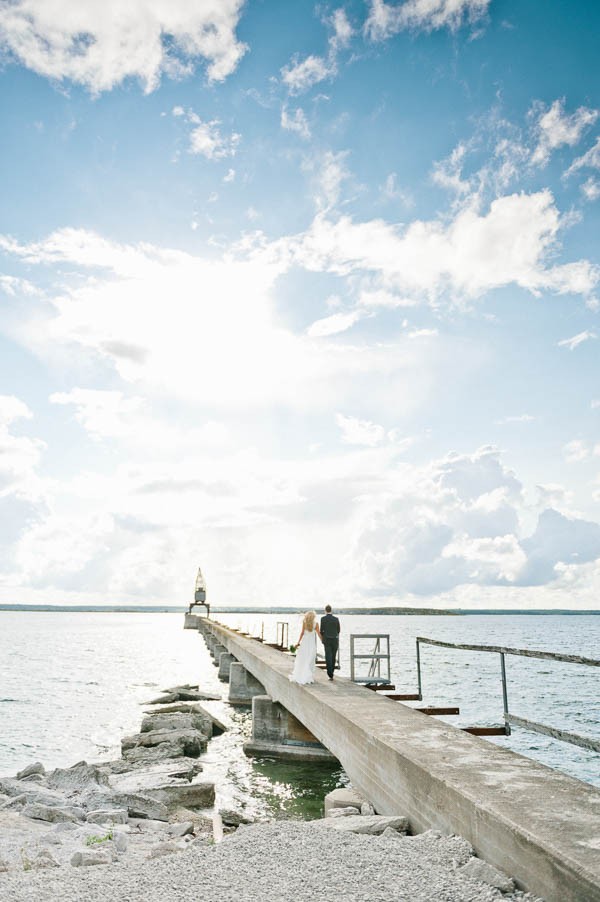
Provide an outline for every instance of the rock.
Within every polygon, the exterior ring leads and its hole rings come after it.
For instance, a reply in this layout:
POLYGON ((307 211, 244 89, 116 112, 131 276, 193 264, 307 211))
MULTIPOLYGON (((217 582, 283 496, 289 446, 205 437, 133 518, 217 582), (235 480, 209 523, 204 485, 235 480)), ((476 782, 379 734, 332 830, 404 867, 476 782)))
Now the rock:
POLYGON ((34 783, 31 783, 27 780, 19 780, 8 778, 0 778, 0 792, 12 798, 26 794, 28 801, 49 805, 64 805, 65 799, 61 793, 54 790, 41 787, 34 783))
POLYGON ((457 872, 474 880, 482 882, 499 890, 504 893, 510 893, 515 891, 515 884, 513 879, 509 877, 486 862, 475 857, 470 859, 468 863, 461 867, 457 872))
POLYGON ((27 777, 34 775, 41 775, 45 774, 45 770, 44 765, 40 762, 35 762, 17 773, 16 779, 21 780, 27 777))
POLYGON ((164 856, 182 851, 184 847, 172 842, 166 841, 155 846, 147 857, 151 859, 159 858, 164 856))
POLYGON ((194 833, 194 824, 190 821, 172 824, 166 829, 169 835, 180 838, 194 833))
POLYGON ((27 795, 23 794, 22 795, 16 796, 12 798, 8 798, 8 800, 0 804, 0 810, 14 810, 19 811, 27 804, 28 800, 27 795))
POLYGON ((393 828, 389 826, 384 829, 384 830, 380 835, 383 837, 391 837, 397 839, 402 837, 403 835, 393 828))
POLYGON ((0 858, 0 873, 4 873, 9 871, 9 867, 7 862, 4 859, 0 858))
POLYGON ((195 730, 200 732, 207 738, 211 738, 213 733, 213 726, 212 719, 205 712, 200 711, 192 713, 162 713, 158 712, 147 716, 143 719, 141 726, 141 732, 144 733, 157 730, 172 731, 195 730))
POLYGON ((171 809, 182 806, 191 809, 196 809, 213 807, 215 799, 215 788, 213 782, 201 782, 197 783, 187 783, 168 785, 151 791, 152 797, 158 799, 171 809))
POLYGON ((123 832, 119 831, 114 833, 112 842, 115 850, 117 853, 122 854, 126 852, 128 848, 128 839, 127 835, 123 832))
POLYGON ((91 851, 78 851, 73 854, 70 861, 71 865, 75 867, 108 864, 111 862, 111 857, 107 852, 103 851, 89 850, 91 851))
POLYGON ((123 808, 127 808, 129 817, 162 821, 167 821, 168 817, 168 811, 166 805, 161 801, 153 797, 141 794, 127 793, 115 793, 112 797, 115 803, 115 807, 123 808))
POLYGON ((129 818, 129 825, 130 829, 140 832, 149 833, 155 833, 159 832, 163 833, 166 829, 165 822, 151 819, 129 818))
POLYGON ((409 827, 407 818, 400 816, 391 816, 375 815, 369 816, 351 815, 344 817, 328 817, 310 822, 314 826, 330 828, 348 832, 373 835, 379 835, 388 827, 405 834, 409 827))
POLYGON ((47 785, 51 788, 67 794, 87 792, 92 789, 107 785, 108 781, 106 774, 96 765, 89 765, 84 760, 67 769, 58 768, 47 774, 47 785))
POLYGON ((31 863, 31 867, 34 869, 44 869, 60 867, 59 863, 52 855, 49 850, 41 850, 31 863))
POLYGON ((22 810, 23 816, 52 823, 67 822, 74 823, 85 820, 85 812, 82 808, 76 807, 66 807, 50 806, 34 803, 28 803, 22 810))
POLYGON ((346 787, 341 787, 332 791, 325 796, 324 805, 325 817, 328 813, 332 808, 356 807, 359 812, 364 799, 353 789, 346 787))
POLYGON ((128 810, 125 808, 118 808, 114 809, 98 809, 88 813, 86 819, 87 823, 102 824, 126 824, 128 820, 128 810))
POLYGON ((110 786, 118 791, 133 792, 143 792, 149 789, 156 788, 174 781, 182 781, 191 782, 202 770, 202 765, 195 759, 182 757, 178 759, 166 759, 143 766, 139 762, 134 770, 110 775, 109 780, 110 786))
POLYGON ((241 825, 247 825, 253 823, 252 819, 247 817, 241 812, 228 809, 219 809, 219 814, 224 825, 238 827, 241 825))
POLYGON ((59 822, 54 828, 54 833, 58 834, 63 833, 68 833, 72 831, 77 829, 77 824, 70 821, 66 821, 64 822, 59 822))
POLYGON ((21 779, 26 782, 37 783, 44 783, 44 776, 40 774, 32 774, 21 779))
POLYGON ((330 809, 326 816, 332 818, 349 816, 353 815, 357 815, 361 813, 357 807, 351 806, 340 808, 334 808, 330 809))
POLYGON ((368 802, 363 802, 360 808, 360 814, 364 816, 370 816, 375 814, 375 810, 373 806, 368 802))
POLYGON ((123 738, 121 742, 123 758, 135 757, 139 749, 151 749, 163 757, 176 758, 181 756, 196 758, 207 748, 207 738, 202 732, 192 729, 184 730, 153 730, 123 738))
POLYGON ((149 706, 167 704, 172 704, 181 701, 185 701, 190 702, 208 700, 220 700, 221 696, 192 689, 184 689, 183 688, 170 692, 166 692, 160 697, 143 704, 149 706))

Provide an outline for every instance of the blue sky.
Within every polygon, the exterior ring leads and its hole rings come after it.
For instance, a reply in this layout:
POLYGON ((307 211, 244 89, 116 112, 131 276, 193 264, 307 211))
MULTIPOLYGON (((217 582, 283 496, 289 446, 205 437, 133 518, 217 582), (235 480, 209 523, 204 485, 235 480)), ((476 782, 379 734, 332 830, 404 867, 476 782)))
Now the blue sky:
POLYGON ((499 0, 360 0, 343 4, 164 0, 56 1, 16 0, 0 8, 0 577, 1 602, 186 602, 200 563, 215 603, 395 603, 453 607, 596 607, 600 578, 600 265, 597 237, 600 196, 600 107, 596 42, 600 12, 587 2, 503 2, 499 0))

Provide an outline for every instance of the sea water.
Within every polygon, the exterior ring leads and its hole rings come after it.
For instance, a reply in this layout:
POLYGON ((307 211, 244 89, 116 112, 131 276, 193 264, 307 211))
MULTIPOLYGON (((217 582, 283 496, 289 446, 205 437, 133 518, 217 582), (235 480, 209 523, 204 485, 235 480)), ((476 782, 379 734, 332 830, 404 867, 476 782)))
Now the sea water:
MULTIPOLYGON (((0 612, 0 776, 10 775, 37 759, 48 768, 119 757, 121 736, 138 731, 145 705, 164 688, 189 682, 226 697, 227 692, 197 631, 183 631, 183 614, 0 612)), ((510 646, 597 657, 600 644, 600 615, 545 615, 393 616, 349 615, 341 617, 341 674, 349 675, 349 635, 374 634, 390 636, 391 676, 398 692, 417 691, 415 640, 417 635, 450 642, 510 646)), ((249 814, 302 817, 318 814, 324 793, 347 780, 339 768, 246 759, 240 747, 251 731, 251 715, 221 702, 207 703, 219 717, 230 720, 231 730, 211 741, 202 759, 205 777, 216 781, 218 804, 223 807, 245 807, 249 814)), ((506 658, 510 712, 529 719, 597 739, 600 732, 599 668, 511 656, 506 658)), ((421 645, 423 701, 412 705, 458 705, 461 715, 442 719, 461 727, 502 724, 502 693, 498 655, 421 645)), ((520 728, 510 736, 490 740, 577 777, 600 787, 600 755, 520 728)), ((301 617, 284 615, 231 614, 217 618, 274 642, 278 622, 288 622, 290 643, 297 641, 301 617)), ((373 640, 362 640, 363 647, 370 648, 373 640)))

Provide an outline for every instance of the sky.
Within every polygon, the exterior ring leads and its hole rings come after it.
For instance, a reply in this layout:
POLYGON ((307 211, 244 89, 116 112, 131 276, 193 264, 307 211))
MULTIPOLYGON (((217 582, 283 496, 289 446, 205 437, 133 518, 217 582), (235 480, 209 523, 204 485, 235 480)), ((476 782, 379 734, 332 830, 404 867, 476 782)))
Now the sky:
POLYGON ((0 602, 27 604, 188 604, 201 565, 213 604, 396 605, 454 608, 597 608, 600 591, 600 187, 599 6, 584 0, 350 0, 344 3, 263 0, 6 0, 0 11, 0 602))

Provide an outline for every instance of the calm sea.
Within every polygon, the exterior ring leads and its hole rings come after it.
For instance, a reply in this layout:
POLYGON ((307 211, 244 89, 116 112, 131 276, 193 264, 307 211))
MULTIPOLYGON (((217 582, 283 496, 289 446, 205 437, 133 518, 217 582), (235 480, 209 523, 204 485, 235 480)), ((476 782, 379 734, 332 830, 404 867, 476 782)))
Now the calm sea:
MULTIPOLYGON (((202 640, 195 631, 183 631, 183 614, 57 613, 0 612, 0 775, 10 775, 36 759, 50 767, 119 756, 121 736, 138 730, 144 704, 161 688, 183 683, 198 683, 205 689, 226 694, 202 640)), ((342 673, 349 673, 349 634, 390 634, 392 678, 399 692, 416 691, 415 639, 417 635, 448 641, 532 648, 596 657, 600 646, 600 616, 481 615, 464 617, 355 615, 342 617, 342 673)), ((246 760, 240 746, 251 730, 250 714, 232 710, 225 702, 213 702, 214 711, 231 722, 232 730, 211 742, 203 761, 206 776, 217 782, 219 804, 228 807, 243 805, 251 812, 305 817, 318 812, 324 793, 346 780, 340 770, 246 760)), ((509 656, 507 660, 509 704, 514 714, 598 739, 600 731, 599 669, 509 656)), ((459 726, 501 724, 502 697, 498 656, 422 646, 423 705, 459 705, 461 716, 443 718, 459 726)), ((491 740, 600 787, 600 755, 518 728, 511 737, 491 740)), ((290 642, 296 642, 300 618, 278 615, 220 615, 222 621, 274 640, 277 621, 289 621, 290 642)))

